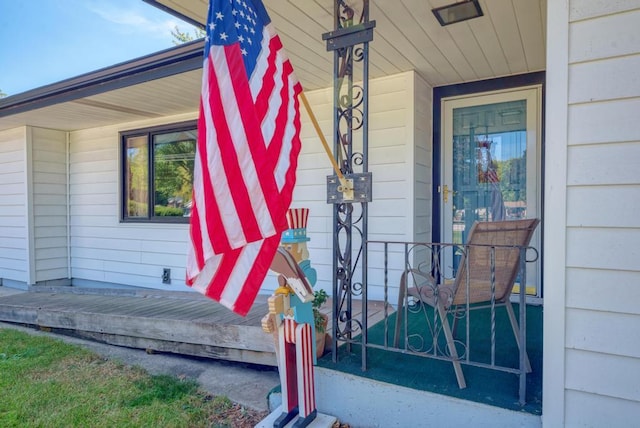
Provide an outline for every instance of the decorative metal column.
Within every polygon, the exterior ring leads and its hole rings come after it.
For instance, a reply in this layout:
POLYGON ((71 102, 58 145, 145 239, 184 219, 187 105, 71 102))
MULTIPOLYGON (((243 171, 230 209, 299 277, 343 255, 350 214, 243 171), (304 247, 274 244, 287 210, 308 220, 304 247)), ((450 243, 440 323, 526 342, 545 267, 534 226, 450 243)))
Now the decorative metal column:
POLYGON ((367 316, 367 255, 366 246, 368 223, 368 202, 372 201, 371 188, 372 181, 368 165, 368 44, 373 38, 374 21, 369 21, 369 0, 336 0, 334 7, 334 31, 324 34, 322 39, 327 41, 327 50, 334 52, 334 152, 336 160, 344 177, 332 176, 327 177, 327 202, 334 205, 333 222, 334 237, 333 242, 333 331, 334 345, 332 351, 333 362, 338 362, 337 347, 346 342, 346 349, 350 354, 353 343, 360 343, 362 350, 362 367, 366 370, 367 316), (362 308, 360 320, 354 317, 353 299, 361 299, 362 308), (356 66, 361 73, 354 79, 356 66))

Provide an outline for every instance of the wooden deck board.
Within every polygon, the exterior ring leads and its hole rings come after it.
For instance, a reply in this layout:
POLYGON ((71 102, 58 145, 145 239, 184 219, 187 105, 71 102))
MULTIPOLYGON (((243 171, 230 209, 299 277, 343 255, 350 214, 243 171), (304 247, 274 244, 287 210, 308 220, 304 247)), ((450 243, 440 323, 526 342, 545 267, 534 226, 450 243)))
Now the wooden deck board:
POLYGON ((127 314, 133 316, 170 319, 174 318, 184 320, 189 320, 193 318, 193 312, 203 308, 201 302, 177 301, 159 301, 157 302, 148 302, 142 307, 137 308, 137 310, 127 314))
POLYGON ((199 302, 185 302, 179 309, 181 312, 181 317, 186 320, 194 321, 212 314, 212 305, 206 305, 199 302))
MULTIPOLYGON (((101 300, 100 296, 93 295, 95 296, 88 296, 79 302, 78 309, 85 311, 91 311, 98 310, 104 307, 105 303, 105 299, 110 297, 103 297, 101 300)), ((61 308, 68 308, 68 299, 63 299, 61 304, 61 308)), ((47 306, 50 310, 53 307, 47 306)))
MULTIPOLYGON (((273 337, 261 330, 261 319, 269 311, 265 296, 259 296, 247 317, 241 317, 214 301, 196 293, 145 291, 136 292, 106 291, 102 294, 97 291, 82 291, 71 287, 64 290, 29 292, 0 297, 0 321, 10 322, 55 329, 116 345, 213 358, 267 365, 276 365, 273 337)), ((383 313, 370 303, 370 326, 375 318, 381 319, 383 313)), ((359 314, 361 310, 359 302, 354 301, 354 313, 359 314)), ((322 311, 329 313, 331 309, 331 302, 327 302, 322 311)))
MULTIPOLYGON (((122 298, 112 298, 108 301, 105 301, 102 306, 93 307, 92 311, 102 313, 106 313, 130 316, 144 316, 147 314, 151 314, 156 313, 167 305, 162 301, 149 301, 137 302, 132 299, 140 300, 136 298, 132 298, 124 297, 122 298)), ((85 310, 88 308, 84 307, 82 308, 85 310)))

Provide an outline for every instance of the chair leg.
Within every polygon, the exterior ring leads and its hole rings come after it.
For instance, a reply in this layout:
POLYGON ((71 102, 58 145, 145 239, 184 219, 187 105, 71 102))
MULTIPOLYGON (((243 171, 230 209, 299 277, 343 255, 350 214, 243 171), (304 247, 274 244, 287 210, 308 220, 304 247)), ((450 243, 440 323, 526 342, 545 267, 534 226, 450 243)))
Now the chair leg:
POLYGON ((438 313, 441 319, 442 324, 450 355, 454 368, 458 384, 460 389, 466 388, 466 382, 462 370, 461 364, 459 360, 454 340, 452 333, 444 307, 440 304, 436 305, 438 313))
MULTIPOLYGON (((519 338, 519 328, 511 302, 508 299, 505 303, 505 305, 509 318, 512 328, 516 343, 519 349, 521 349, 521 346, 519 338)), ((526 343, 524 348, 526 372, 530 373, 532 370, 526 349, 526 343)))
POLYGON ((398 299, 398 303, 396 311, 396 316, 395 329, 394 340, 393 344, 394 348, 398 348, 401 325, 403 321, 404 313, 404 304, 405 296, 407 293, 406 276, 404 272, 401 277, 398 299))
POLYGON ((454 312, 452 327, 452 334, 454 338, 457 336, 457 328, 459 316, 461 310, 459 306, 456 306, 454 312))

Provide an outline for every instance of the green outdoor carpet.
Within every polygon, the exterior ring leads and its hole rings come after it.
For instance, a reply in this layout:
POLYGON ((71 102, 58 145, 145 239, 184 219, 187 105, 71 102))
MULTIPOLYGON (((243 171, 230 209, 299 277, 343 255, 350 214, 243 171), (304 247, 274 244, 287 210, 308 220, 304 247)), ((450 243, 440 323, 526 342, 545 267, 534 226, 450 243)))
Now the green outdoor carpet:
MULTIPOLYGON (((519 390, 519 377, 515 374, 461 364, 468 388, 459 389, 451 362, 384 350, 369 348, 367 354, 367 370, 363 372, 361 366, 361 345, 352 345, 351 354, 347 354, 345 345, 338 347, 338 363, 333 364, 330 352, 318 361, 319 366, 418 390, 422 390, 538 415, 542 414, 542 306, 527 306, 527 350, 533 372, 527 374, 526 404, 522 407, 518 402, 519 390)), ((490 313, 487 308, 471 312, 471 360, 490 363, 490 313)), ((518 351, 504 307, 498 307, 496 311, 496 364, 517 367, 518 351)), ((432 322, 433 312, 430 308, 417 314, 410 314, 408 330, 413 333, 428 328, 425 317, 432 322)), ((368 343, 384 344, 384 320, 369 328, 368 343)), ((395 313, 388 318, 387 338, 390 346, 393 342, 395 313)), ((462 339, 466 330, 466 325, 463 321, 458 323, 456 339, 462 339)), ((518 318, 518 304, 513 308, 518 318)), ((410 339, 410 344, 416 347, 417 343, 410 339)), ((446 346, 442 339, 441 350, 446 346)), ((361 337, 355 337, 359 343, 361 337)))

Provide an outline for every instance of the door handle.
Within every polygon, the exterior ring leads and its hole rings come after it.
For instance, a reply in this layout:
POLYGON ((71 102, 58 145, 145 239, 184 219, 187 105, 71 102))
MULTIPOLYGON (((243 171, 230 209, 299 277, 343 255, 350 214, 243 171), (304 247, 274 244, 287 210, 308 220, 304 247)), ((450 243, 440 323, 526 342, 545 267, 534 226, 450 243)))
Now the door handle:
POLYGON ((443 199, 444 203, 447 203, 448 202, 449 194, 453 195, 452 196, 456 194, 457 192, 448 188, 448 184, 447 186, 446 184, 442 186, 438 186, 438 190, 443 194, 443 199))

